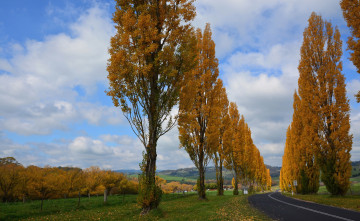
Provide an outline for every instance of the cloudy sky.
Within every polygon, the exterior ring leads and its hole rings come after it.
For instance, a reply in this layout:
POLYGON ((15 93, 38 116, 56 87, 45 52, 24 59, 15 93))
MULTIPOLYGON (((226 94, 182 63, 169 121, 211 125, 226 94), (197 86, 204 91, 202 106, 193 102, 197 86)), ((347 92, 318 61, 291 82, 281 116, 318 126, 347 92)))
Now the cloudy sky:
MULTIPOLYGON (((0 157, 12 156, 25 165, 75 166, 85 168, 93 165, 113 169, 138 169, 141 161, 143 148, 131 130, 120 109, 114 107, 110 98, 103 93, 108 87, 106 67, 110 37, 115 33, 111 17, 114 10, 114 2, 110 0, 81 0, 77 1, 65 0, 13 0, 0 2, 0 157)), ((344 68, 343 72, 346 77, 348 97, 351 105, 351 133, 354 134, 352 156, 352 160, 360 160, 360 105, 356 103, 353 94, 360 89, 360 78, 351 62, 348 61, 349 54, 346 50, 346 39, 350 35, 337 0, 288 0, 197 0, 195 4, 197 8, 197 16, 192 25, 203 28, 208 21, 213 31, 213 38, 216 44, 216 53, 219 60, 220 76, 224 81, 230 100, 236 102, 249 125, 252 131, 253 140, 264 157, 266 164, 280 166, 284 147, 286 130, 291 121, 293 92, 297 88, 299 52, 302 41, 302 34, 312 10, 320 14, 339 28, 342 35, 344 55, 343 60, 344 68)), ((174 169, 194 166, 186 152, 179 148, 177 127, 159 139, 157 169, 174 169)))

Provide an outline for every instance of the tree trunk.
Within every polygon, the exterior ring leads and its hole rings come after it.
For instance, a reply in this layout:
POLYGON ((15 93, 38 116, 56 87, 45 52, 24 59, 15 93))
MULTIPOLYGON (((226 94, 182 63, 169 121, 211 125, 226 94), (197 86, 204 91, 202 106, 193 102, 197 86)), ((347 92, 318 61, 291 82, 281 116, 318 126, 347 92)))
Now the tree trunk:
POLYGON ((44 197, 42 197, 41 200, 41 212, 43 209, 43 203, 44 197))
POLYGON ((81 194, 79 190, 78 195, 78 208, 80 206, 80 202, 81 194))
POLYGON ((106 188, 104 191, 104 203, 107 203, 108 190, 106 188))
POLYGON ((90 200, 90 191, 88 191, 88 197, 90 200))
POLYGON ((239 194, 238 187, 238 176, 237 169, 235 166, 235 175, 234 179, 235 183, 234 181, 234 186, 233 195, 238 195, 239 194))
POLYGON ((200 153, 199 160, 199 180, 198 191, 199 199, 204 200, 202 199, 206 199, 205 184, 205 169, 203 163, 203 157, 204 159, 203 153, 200 153))
POLYGON ((223 195, 224 195, 223 181, 222 168, 222 160, 220 156, 219 161, 219 175, 218 190, 218 195, 222 196, 223 195))
POLYGON ((216 152, 214 155, 214 160, 216 172, 217 189, 217 195, 220 195, 220 175, 218 163, 218 157, 216 152))
POLYGON ((145 179, 143 184, 140 191, 142 196, 142 210, 141 214, 144 215, 148 213, 151 209, 157 208, 160 202, 160 194, 157 190, 155 180, 156 164, 157 152, 156 154, 157 136, 157 130, 155 121, 151 113, 149 116, 149 143, 146 148, 145 163, 146 161, 145 170, 145 179))

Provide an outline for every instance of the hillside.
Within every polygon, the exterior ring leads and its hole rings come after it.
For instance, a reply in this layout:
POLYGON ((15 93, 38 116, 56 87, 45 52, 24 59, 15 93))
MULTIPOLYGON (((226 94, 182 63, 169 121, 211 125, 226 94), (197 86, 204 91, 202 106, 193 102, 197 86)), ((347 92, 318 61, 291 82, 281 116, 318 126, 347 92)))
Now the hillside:
POLYGON ((360 176, 360 161, 355 161, 353 162, 352 163, 352 177, 360 176))
MULTIPOLYGON (((168 181, 180 181, 188 183, 193 183, 197 181, 198 175, 198 170, 194 167, 190 168, 184 168, 173 170, 161 170, 157 172, 157 174, 168 181)), ((216 181, 216 174, 215 167, 208 167, 206 170, 205 177, 208 182, 216 181)), ((279 179, 281 167, 266 165, 267 168, 270 169, 270 173, 271 177, 275 180, 279 179)), ((352 177, 360 176, 360 161, 353 161, 352 164, 352 177)), ((116 170, 119 172, 134 176, 142 172, 139 170, 116 170)), ((223 173, 225 180, 229 181, 233 178, 231 171, 224 169, 223 173)))
MULTIPOLYGON (((193 167, 194 168, 183 168, 175 170, 168 170, 158 171, 158 175, 168 181, 179 181, 185 183, 195 183, 198 177, 198 172, 197 168, 193 167)), ((216 172, 215 167, 207 167, 206 171, 205 176, 207 182, 216 182, 216 172)), ((224 183, 226 184, 230 184, 233 177, 231 170, 223 169, 224 183)), ((281 167, 274 167, 266 165, 266 167, 270 169, 270 174, 272 178, 278 178, 280 174, 280 171, 281 167)))

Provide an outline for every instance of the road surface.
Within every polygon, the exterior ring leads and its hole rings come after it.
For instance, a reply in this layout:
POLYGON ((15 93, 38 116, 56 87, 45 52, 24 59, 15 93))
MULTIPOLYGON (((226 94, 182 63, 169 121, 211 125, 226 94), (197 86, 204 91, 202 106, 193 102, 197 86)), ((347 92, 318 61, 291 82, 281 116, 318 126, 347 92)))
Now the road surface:
POLYGON ((275 193, 259 194, 250 196, 248 199, 251 205, 258 209, 262 211, 266 214, 273 219, 278 220, 301 221, 305 220, 306 221, 330 221, 335 220, 356 221, 360 221, 360 213, 344 209, 312 203, 306 202, 283 196, 279 191, 275 193))

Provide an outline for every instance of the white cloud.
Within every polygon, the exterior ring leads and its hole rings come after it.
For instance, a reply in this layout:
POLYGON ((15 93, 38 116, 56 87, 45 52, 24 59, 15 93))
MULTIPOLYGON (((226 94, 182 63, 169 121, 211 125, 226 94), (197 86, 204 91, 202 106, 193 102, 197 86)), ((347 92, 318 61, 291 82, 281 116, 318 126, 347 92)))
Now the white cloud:
POLYGON ((109 13, 103 8, 96 6, 87 10, 71 25, 69 34, 62 33, 54 35, 46 36, 44 41, 28 40, 24 46, 17 44, 12 44, 12 59, 0 59, 0 68, 4 73, 0 75, 0 81, 2 85, 0 89, 0 114, 3 118, 0 122, 1 127, 6 130, 25 135, 35 134, 40 135, 50 134, 55 130, 68 130, 70 123, 83 119, 94 125, 105 124, 117 125, 123 122, 123 117, 119 114, 120 110, 115 108, 87 102, 77 103, 78 92, 74 88, 78 86, 85 89, 87 97, 93 95, 97 90, 97 84, 106 84, 106 67, 110 37, 115 32, 109 17, 109 13))
MULTIPOLYGON (((0 154, 14 155, 19 161, 25 164, 39 163, 53 165, 88 167, 92 165, 98 165, 104 168, 123 169, 129 168, 138 169, 144 148, 137 138, 121 135, 114 135, 115 131, 97 136, 89 136, 86 129, 81 137, 71 125, 83 121, 96 126, 124 124, 124 130, 131 130, 118 108, 107 106, 90 101, 97 91, 97 86, 107 84, 106 66, 110 36, 115 34, 110 13, 98 3, 79 14, 79 9, 74 10, 72 4, 67 4, 65 9, 57 9, 49 5, 47 12, 54 16, 54 22, 70 32, 46 36, 41 41, 29 40, 24 44, 10 43, 6 47, 11 58, 0 58, 0 129, 13 132, 19 135, 54 135, 54 130, 65 130, 74 131, 75 137, 60 141, 18 144, 0 133, 0 154), (79 93, 76 87, 84 89, 85 95, 79 93)), ((291 120, 293 93, 297 86, 299 53, 303 32, 311 11, 319 12, 325 19, 329 19, 339 26, 341 33, 348 33, 337 0, 305 0, 301 2, 293 0, 205 0, 196 0, 197 16, 194 23, 196 27, 204 28, 206 22, 210 22, 216 46, 216 53, 220 60, 220 70, 231 101, 235 101, 251 128, 254 141, 264 157, 265 162, 272 165, 280 165, 285 141, 286 129, 291 120)), ((185 150, 179 149, 178 130, 175 128, 161 137, 158 143, 157 169, 173 169, 183 167, 194 167, 185 150)), ((352 127, 351 131, 354 135, 353 159, 360 160, 359 136, 359 105, 352 105, 352 127)), ((348 85, 349 98, 353 101, 353 94, 360 88, 358 80, 351 80, 348 85)))
POLYGON ((214 39, 221 40, 222 36, 233 36, 229 42, 234 42, 233 47, 222 47, 222 42, 218 43, 216 47, 217 53, 220 58, 239 49, 250 51, 254 51, 277 44, 296 39, 300 39, 307 21, 312 11, 319 13, 325 18, 331 18, 342 25, 344 24, 338 0, 316 0, 318 1, 307 0, 301 1, 301 5, 297 0, 246 0, 242 1, 232 0, 225 0, 221 1, 215 0, 210 0, 202 1, 200 0, 195 2, 197 9, 197 17, 194 22, 197 27, 204 28, 206 22, 210 23, 212 27, 214 35, 214 39))

